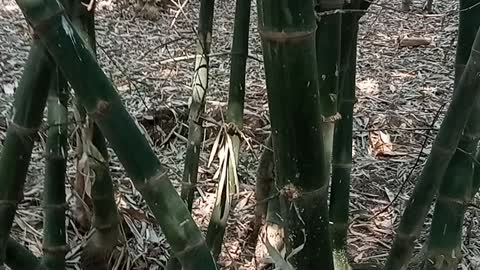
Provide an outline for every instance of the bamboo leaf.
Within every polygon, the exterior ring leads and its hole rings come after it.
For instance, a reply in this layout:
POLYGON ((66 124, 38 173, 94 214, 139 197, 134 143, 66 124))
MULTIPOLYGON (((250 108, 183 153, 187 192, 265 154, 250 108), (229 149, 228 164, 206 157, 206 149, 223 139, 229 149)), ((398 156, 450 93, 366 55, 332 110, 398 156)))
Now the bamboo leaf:
POLYGON ((284 270, 295 270, 295 268, 287 261, 284 258, 280 253, 275 247, 273 247, 269 241, 268 237, 267 236, 264 242, 266 246, 267 250, 273 261, 275 265, 275 269, 284 270))
POLYGON ((230 135, 227 134, 227 145, 229 152, 229 157, 230 157, 229 161, 229 166, 232 171, 233 180, 235 184, 236 188, 235 192, 233 193, 236 193, 240 191, 238 176, 237 169, 237 163, 235 159, 235 153, 233 147, 232 139, 231 139, 230 135))
POLYGON ((209 159, 207 167, 210 167, 212 162, 213 162, 215 155, 217 152, 217 148, 219 147, 221 138, 223 133, 223 128, 222 128, 217 135, 213 145, 212 148, 209 159))

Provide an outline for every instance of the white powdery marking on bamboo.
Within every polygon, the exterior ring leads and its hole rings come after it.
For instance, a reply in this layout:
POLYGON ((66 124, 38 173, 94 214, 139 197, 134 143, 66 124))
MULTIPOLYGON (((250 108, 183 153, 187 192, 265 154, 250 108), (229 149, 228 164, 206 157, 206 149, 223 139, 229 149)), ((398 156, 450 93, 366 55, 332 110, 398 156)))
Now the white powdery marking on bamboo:
POLYGON ((181 226, 179 227, 184 227, 188 222, 189 224, 189 220, 187 219, 183 221, 179 224, 181 226))
POLYGON ((13 107, 11 117, 11 121, 13 121, 15 119, 16 111, 15 107, 13 107))
POLYGON ((62 17, 62 25, 66 33, 70 38, 75 45, 75 43, 73 30, 70 26, 65 18, 66 17, 62 17))
POLYGON ((62 17, 62 26, 65 31, 65 32, 70 38, 74 46, 76 54, 79 60, 82 61, 82 59, 79 54, 76 48, 77 46, 74 35, 74 31, 70 25, 69 24, 65 17, 62 17))

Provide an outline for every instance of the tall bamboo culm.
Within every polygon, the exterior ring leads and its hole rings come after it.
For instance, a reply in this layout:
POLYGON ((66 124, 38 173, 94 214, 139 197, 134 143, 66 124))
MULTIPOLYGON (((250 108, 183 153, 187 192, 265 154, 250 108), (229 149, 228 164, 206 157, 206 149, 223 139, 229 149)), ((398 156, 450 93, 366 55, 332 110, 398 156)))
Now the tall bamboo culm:
POLYGON ((41 260, 32 254, 30 250, 21 245, 16 241, 13 238, 9 237, 6 244, 6 262, 5 262, 7 266, 14 270, 47 270, 43 264, 42 266, 41 260))
POLYGON ((100 67, 69 19, 64 14, 63 7, 56 1, 28 0, 16 0, 18 4, 28 21, 32 26, 67 79, 87 112, 95 121, 103 134, 108 140, 135 186, 139 191, 152 211, 175 255, 179 260, 184 270, 197 269, 217 269, 216 265, 203 237, 201 232, 191 217, 190 213, 170 181, 166 172, 134 120, 126 110, 115 88, 100 67), (60 50, 58 44, 62 45, 60 50))
MULTIPOLYGON (((424 262, 424 270, 456 270, 462 258, 462 235, 464 218, 468 203, 471 202, 474 165, 471 157, 475 155, 480 137, 480 102, 477 101, 469 117, 458 146, 449 164, 441 185, 438 197, 436 201, 429 239, 427 245, 427 255, 424 262)), ((460 0, 459 30, 455 64, 455 77, 454 88, 458 90, 458 85, 470 55, 476 32, 480 25, 480 11, 479 0, 460 0)))
MULTIPOLYGON (((196 48, 196 53, 192 86, 192 95, 189 104, 190 109, 188 121, 189 125, 188 133, 187 146, 181 191, 181 197, 185 202, 189 211, 192 211, 193 204, 198 175, 198 170, 201 148, 204 132, 202 115, 204 111, 208 88, 209 70, 209 58, 212 36, 214 9, 214 0, 200 0, 200 6, 199 23, 197 35, 196 48)), ((171 257, 167 266, 168 269, 180 269, 180 265, 178 261, 175 257, 171 257)))
POLYGON ((68 139, 68 112, 69 90, 67 82, 64 78, 59 69, 57 68, 52 77, 50 89, 47 104, 47 119, 48 125, 46 147, 46 165, 43 196, 44 222, 43 237, 43 253, 42 262, 45 268, 52 270, 60 270, 65 269, 65 256, 67 252, 65 219, 67 207, 65 189, 66 172, 68 152, 67 137, 68 139))
POLYGON ((189 123, 189 131, 188 136, 184 170, 183 174, 181 194, 182 198, 187 204, 188 208, 191 212, 194 198, 194 192, 196 187, 199 161, 201 147, 201 143, 203 139, 203 121, 202 117, 205 107, 205 100, 208 89, 209 57, 212 37, 212 33, 214 10, 214 0, 200 0, 200 7, 199 23, 197 37, 196 54, 192 87, 192 94, 190 102, 189 123))
MULTIPOLYGON (((355 93, 356 83, 356 74, 357 42, 359 26, 359 20, 364 13, 356 12, 346 12, 341 15, 341 39, 339 73, 338 109, 341 119, 336 123, 333 144, 332 167, 332 178, 329 211, 331 224, 330 231, 332 238, 333 252, 335 267, 336 270, 341 270, 350 269, 347 254, 347 236, 349 212, 349 201, 350 185, 352 162, 352 138, 353 110, 356 99, 355 93)), ((359 0, 355 0, 344 6, 344 10, 367 10, 371 2, 359 0)))
POLYGON ((0 191, 0 239, 0 269, 4 269, 7 244, 17 206, 23 196, 23 189, 35 139, 42 120, 54 67, 54 65, 40 41, 35 38, 31 46, 30 53, 17 89, 14 96, 15 100, 13 106, 11 118, 10 117, 6 136, 1 153, 0 160, 0 182, 2 187, 0 191))
POLYGON ((477 102, 480 94, 480 57, 480 31, 477 31, 476 38, 473 44, 470 56, 464 71, 455 90, 447 112, 432 146, 432 150, 418 179, 412 194, 407 204, 400 222, 385 268, 385 270, 401 270, 405 268, 408 263, 414 248, 414 242, 418 237, 422 229, 427 214, 430 208, 433 198, 438 192, 441 182, 445 175, 448 165, 456 150, 469 116, 477 102))
POLYGON ((243 127, 243 114, 245 94, 245 76, 248 51, 248 45, 250 18, 251 0, 236 0, 235 16, 233 38, 231 53, 231 62, 228 106, 226 116, 227 125, 223 148, 227 149, 229 158, 226 159, 226 180, 224 185, 218 187, 215 203, 206 236, 207 243, 212 250, 213 255, 217 260, 220 253, 229 214, 234 206, 232 199, 233 195, 238 192, 237 187, 238 177, 236 168, 238 163, 241 139, 240 133, 243 127), (233 163, 230 156, 233 152, 233 163))
POLYGON ((337 95, 339 79, 338 67, 340 59, 341 25, 341 15, 339 12, 335 13, 328 13, 336 10, 340 10, 343 6, 344 0, 316 0, 315 10, 317 13, 316 48, 316 53, 319 84, 320 103, 320 107, 322 115, 322 129, 325 148, 327 167, 330 174, 334 132, 335 124, 339 119, 337 112, 337 95))
MULTIPOLYGON (((80 259, 82 269, 108 269, 108 261, 115 246, 119 244, 120 236, 119 226, 120 220, 114 196, 113 183, 109 169, 109 157, 105 139, 102 134, 97 124, 87 114, 84 108, 77 99, 75 103, 75 108, 77 115, 77 121, 82 124, 77 136, 79 159, 83 159, 85 164, 84 168, 78 168, 77 177, 76 181, 89 181, 92 183, 91 188, 91 200, 93 208, 93 219, 92 223, 94 231, 88 240, 82 252, 81 261, 80 259), (87 174, 92 179, 84 179, 87 174)), ((68 8, 73 25, 88 45, 88 49, 96 56, 95 14, 95 4, 90 11, 86 7, 88 3, 72 0, 68 0, 68 8)))
POLYGON ((320 115, 320 99, 318 93, 318 75, 316 63, 315 41, 316 23, 313 0, 291 1, 257 0, 258 27, 262 45, 271 124, 275 164, 275 183, 280 200, 281 225, 284 231, 286 257, 290 256, 286 262, 276 262, 290 264, 293 269, 317 269, 320 264, 324 270, 333 270, 332 254, 328 226, 328 209, 327 204, 329 176, 326 167, 325 153, 320 115))

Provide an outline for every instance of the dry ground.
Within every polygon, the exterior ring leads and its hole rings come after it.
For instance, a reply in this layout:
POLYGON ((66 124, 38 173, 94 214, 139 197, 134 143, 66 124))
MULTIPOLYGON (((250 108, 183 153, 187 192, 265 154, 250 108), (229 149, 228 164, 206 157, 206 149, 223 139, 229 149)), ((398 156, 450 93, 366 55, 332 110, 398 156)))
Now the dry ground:
MULTIPOLYGON (((355 107, 353 188, 351 195, 351 223, 349 231, 349 252, 354 262, 383 263, 391 245, 394 227, 398 222, 411 189, 430 149, 432 140, 439 126, 452 90, 458 14, 457 1, 435 0, 435 14, 422 14, 420 1, 414 1, 415 9, 409 13, 398 11, 400 0, 381 0, 375 2, 361 21, 357 72, 358 102, 355 107), (399 47, 399 41, 406 36, 431 39, 430 45, 415 47, 399 47), (397 191, 401 195, 389 206, 397 191), (439 120, 434 118, 441 108, 439 120), (414 166, 419 155, 419 165, 414 166), (405 188, 400 188, 406 180, 405 188)), ((184 9, 172 6, 153 21, 135 15, 132 8, 122 9, 118 8, 110 9, 107 1, 99 8, 97 19, 97 40, 101 66, 114 81, 128 109, 149 131, 159 158, 169 168, 171 179, 177 187, 182 174, 186 132, 185 121, 185 110, 189 95, 193 67, 194 31, 198 17, 199 1, 178 0, 184 9)), ((251 259, 252 252, 243 245, 252 225, 254 197, 254 175, 263 140, 269 129, 264 78, 259 39, 256 27, 256 5, 252 9, 251 32, 247 75, 246 120, 245 132, 250 138, 253 150, 243 146, 239 171, 243 185, 240 202, 229 222, 225 248, 221 256, 222 269, 254 269, 251 259)), ((210 87, 207 106, 209 118, 200 172, 200 193, 194 205, 194 218, 205 232, 214 196, 215 182, 212 178, 216 167, 206 168, 206 162, 214 136, 226 107, 229 70, 229 56, 232 36, 234 1, 219 0, 216 5, 211 64, 210 87)), ((162 269, 168 257, 168 246, 158 226, 151 222, 151 215, 112 151, 111 168, 123 216, 133 234, 123 249, 119 250, 122 259, 117 260, 116 269, 162 269)), ((3 0, 0 10, 0 90, 0 105, 2 116, 2 140, 5 135, 5 121, 13 98, 12 93, 22 73, 22 67, 29 50, 29 39, 23 18, 12 0, 3 0)), ((43 168, 43 145, 39 143, 35 148, 25 190, 25 197, 20 206, 14 225, 14 236, 37 255, 41 255, 42 227, 41 201, 43 168)), ((474 209, 468 209, 465 229, 473 228, 465 242, 462 269, 480 269, 480 252, 478 220, 474 218, 474 209)), ((78 232, 73 221, 68 219, 68 239, 71 250, 67 255, 69 269, 77 269, 83 236, 78 232)), ((69 164, 69 180, 74 178, 73 156, 75 152, 71 149, 69 164)), ((71 189, 68 184, 68 198, 71 203, 71 189)))

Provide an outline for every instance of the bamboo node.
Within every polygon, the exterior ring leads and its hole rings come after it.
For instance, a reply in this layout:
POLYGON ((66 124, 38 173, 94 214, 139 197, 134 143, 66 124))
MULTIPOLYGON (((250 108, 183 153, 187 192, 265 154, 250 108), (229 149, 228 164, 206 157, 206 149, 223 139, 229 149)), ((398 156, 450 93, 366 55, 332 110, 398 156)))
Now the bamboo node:
POLYGON ((95 226, 95 228, 96 230, 101 232, 102 233, 107 232, 111 232, 109 231, 115 230, 119 223, 118 221, 117 223, 117 219, 114 219, 114 221, 107 224, 103 224, 97 221, 96 223, 95 220, 92 222, 95 226))
POLYGON ((167 172, 162 170, 161 169, 158 173, 147 179, 146 180, 146 184, 151 187, 155 187, 156 186, 161 182, 165 181, 165 180, 169 181, 168 180, 167 172))
POLYGON ((325 194, 327 191, 327 186, 323 186, 314 190, 310 191, 302 191, 301 188, 297 187, 292 184, 287 184, 289 185, 284 186, 279 192, 280 195, 285 197, 288 201, 293 201, 301 198, 308 197, 313 197, 325 194))
POLYGON ((461 206, 467 206, 469 202, 468 198, 455 198, 457 197, 442 195, 444 196, 439 196, 437 199, 438 201, 447 202, 461 206))
POLYGON ((337 112, 335 115, 325 116, 322 115, 321 118, 322 118, 322 122, 327 123, 334 123, 342 119, 342 118, 341 114, 337 112))
POLYGON ((178 258, 192 256, 192 254, 197 252, 199 249, 203 249, 206 244, 202 237, 201 240, 196 243, 192 245, 188 245, 182 250, 178 251, 174 251, 174 256, 178 258))
POLYGON ((13 121, 9 121, 9 128, 12 128, 13 132, 20 136, 31 136, 37 133, 37 132, 39 128, 32 128, 24 127, 18 124, 13 121))
POLYGON ((315 27, 310 31, 298 31, 294 32, 276 31, 270 31, 260 30, 259 32, 262 39, 275 41, 278 42, 291 42, 293 43, 302 42, 302 41, 312 37, 316 32, 316 31, 315 27))
POLYGON ((5 206, 16 206, 17 201, 15 200, 0 200, 0 207, 5 206))
POLYGON ((332 162, 332 167, 334 168, 351 169, 353 167, 352 163, 350 163, 332 162))
POLYGON ((45 246, 44 244, 44 246, 42 249, 44 253, 55 254, 65 254, 69 249, 67 245, 49 246, 45 246))
POLYGON ((66 210, 68 209, 68 205, 67 203, 55 204, 49 204, 45 203, 41 205, 44 207, 42 208, 47 209, 53 209, 66 210))
POLYGON ((289 184, 285 186, 280 190, 280 194, 285 197, 288 201, 292 201, 298 199, 300 196, 300 190, 292 184, 289 184))
POLYGON ((101 117, 106 114, 107 114, 111 106, 112 105, 108 102, 104 100, 98 100, 97 104, 96 102, 95 111, 92 113, 97 117, 101 117))

